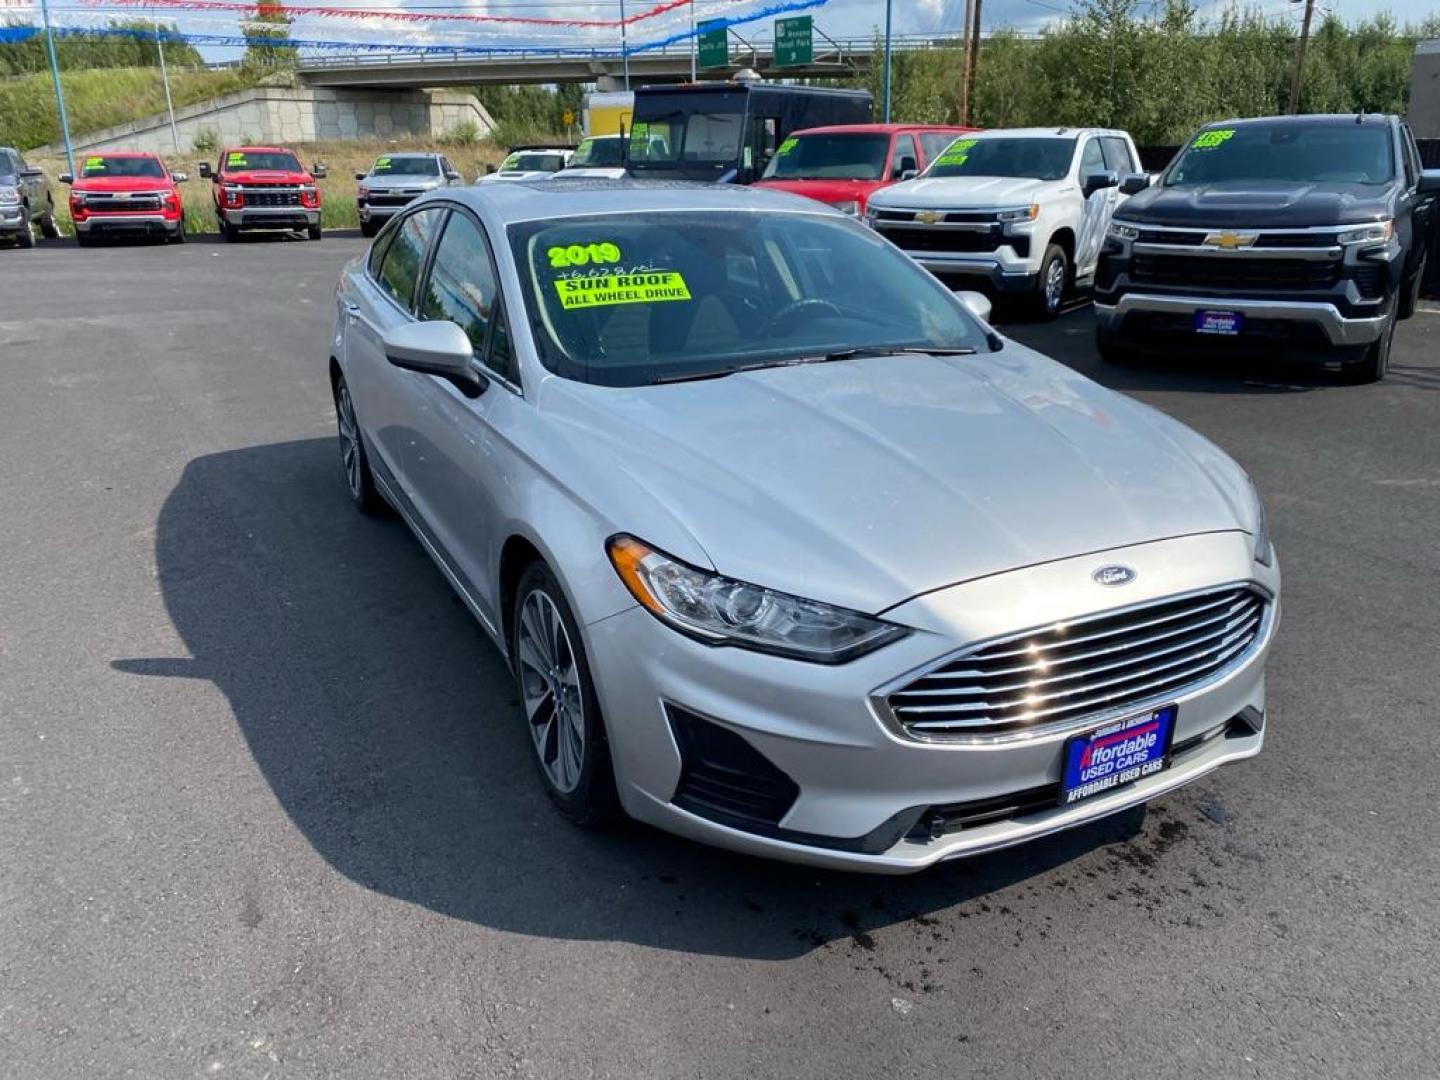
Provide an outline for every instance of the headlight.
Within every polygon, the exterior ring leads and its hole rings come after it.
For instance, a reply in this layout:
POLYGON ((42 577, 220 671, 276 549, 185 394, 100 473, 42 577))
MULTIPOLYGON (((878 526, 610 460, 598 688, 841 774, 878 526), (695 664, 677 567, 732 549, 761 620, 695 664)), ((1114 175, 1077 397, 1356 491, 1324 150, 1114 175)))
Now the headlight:
POLYGON ((867 225, 873 226, 879 216, 879 209, 872 205, 867 205, 864 214, 864 220, 867 225))
POLYGON ((1254 560, 1267 568, 1273 564, 1274 553, 1269 531, 1268 518, 1265 506, 1252 482, 1251 488, 1256 510, 1256 521, 1253 550, 1254 560))
POLYGON ((368 197, 370 193, 369 188, 362 184, 357 188, 357 196, 362 199, 368 197))
POLYGON ((998 221, 1008 223, 1032 221, 1038 217, 1040 210, 1039 203, 1033 203, 1027 207, 999 211, 996 216, 998 221))
POLYGON ((1342 245, 1354 245, 1383 242, 1389 240, 1393 233, 1393 221, 1389 219, 1383 221, 1341 232, 1337 236, 1337 242, 1342 245))
POLYGON ((859 214, 859 206, 858 201, 852 200, 837 202, 831 204, 834 208, 844 213, 854 216, 859 214))
POLYGON ((681 563, 627 535, 612 537, 607 549, 613 566, 634 598, 658 618, 680 632, 714 645, 729 645, 825 664, 843 663, 906 635, 907 629, 859 613, 740 582, 681 563))
POLYGON ((313 195, 317 193, 317 187, 313 185, 300 185, 300 193, 308 195, 313 195))
POLYGON ((1111 220, 1106 234, 1110 238, 1125 241, 1133 241, 1139 237, 1140 231, 1138 227, 1111 220))
POLYGON ((0 186, 0 205, 18 205, 21 201, 21 196, 18 188, 7 186, 0 186))

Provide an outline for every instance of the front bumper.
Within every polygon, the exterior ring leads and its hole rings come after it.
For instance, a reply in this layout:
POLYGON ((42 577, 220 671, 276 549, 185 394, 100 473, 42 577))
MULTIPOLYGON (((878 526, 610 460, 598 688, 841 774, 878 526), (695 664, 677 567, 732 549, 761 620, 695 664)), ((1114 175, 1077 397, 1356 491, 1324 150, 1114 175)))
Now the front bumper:
POLYGON ((302 229, 321 225, 322 210, 318 208, 312 209, 297 206, 287 207, 245 207, 237 209, 222 209, 218 211, 222 219, 233 228, 244 230, 255 229, 302 229))
POLYGON ((886 873, 912 872, 945 860, 1005 847, 1121 811, 1259 751, 1263 742, 1264 662, 1278 617, 1279 573, 1252 562, 1250 536, 1237 532, 1176 539, 999 574, 915 598, 885 615, 916 630, 908 638, 844 665, 826 667, 728 648, 713 648, 680 636, 638 606, 587 626, 586 637, 625 806, 634 817, 689 837, 736 850, 824 867, 886 873), (923 743, 893 728, 872 696, 878 688, 968 643, 1117 606, 1115 593, 1093 584, 1089 576, 1099 562, 1115 560, 1138 570, 1123 602, 1140 603, 1229 582, 1252 581, 1274 597, 1262 633, 1243 659, 1210 682, 1167 697, 1178 705, 1176 753, 1170 768, 1127 787, 1069 806, 1057 805, 1062 750, 1067 737, 1103 722, 1105 715, 1016 737, 923 743), (798 793, 773 828, 757 828, 676 804, 685 764, 669 713, 679 708, 735 734, 793 781, 798 793), (1054 784, 1057 802, 930 836, 916 829, 929 810, 1032 792, 1054 784))
MULTIPOLYGON (((1271 323, 1300 324, 1316 328, 1331 347, 1364 346, 1383 336, 1388 315, 1346 316, 1335 303, 1323 300, 1279 299, 1246 299, 1228 295, 1205 296, 1126 292, 1109 304, 1096 298, 1094 306, 1100 331, 1115 339, 1146 336, 1127 334, 1127 317, 1139 313, 1185 316, 1192 319, 1197 311, 1217 309, 1242 313, 1247 321, 1262 320, 1271 323)), ((1203 336, 1200 341, 1214 348, 1217 339, 1203 336)))
POLYGON ((20 232, 28 226, 27 213, 23 206, 8 207, 0 208, 0 234, 7 235, 20 232))
POLYGON ((82 219, 72 220, 77 233, 88 235, 115 234, 160 234, 175 235, 183 227, 179 218, 167 218, 158 213, 140 214, 111 213, 107 214, 91 214, 82 219))
POLYGON ((385 222, 398 213, 405 209, 408 204, 388 205, 373 205, 367 202, 357 200, 357 210, 360 220, 367 222, 385 222))

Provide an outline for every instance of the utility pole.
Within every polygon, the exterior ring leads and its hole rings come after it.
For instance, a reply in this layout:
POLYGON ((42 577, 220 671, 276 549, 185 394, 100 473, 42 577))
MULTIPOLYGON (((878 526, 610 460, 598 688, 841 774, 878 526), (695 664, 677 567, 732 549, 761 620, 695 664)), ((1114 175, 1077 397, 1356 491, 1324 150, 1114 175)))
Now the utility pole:
POLYGON ((73 177, 76 173, 71 139, 60 76, 49 15, 48 0, 41 0, 40 4, 45 32, 48 56, 52 75, 59 119, 67 158, 68 169, 73 177))
POLYGON ((689 6, 691 67, 691 84, 697 83, 697 61, 698 41, 696 30, 694 0, 690 0, 689 6))
POLYGON ((1314 0, 1304 0, 1305 4, 1301 33, 1297 43, 1293 67, 1288 110, 1289 115, 1298 113, 1304 63, 1313 14, 1314 0))
POLYGON ((620 12, 622 47, 622 57, 624 88, 626 92, 630 90, 630 83, 627 27, 624 0, 620 0, 620 12))
POLYGON ((888 124, 891 119, 892 54, 892 0, 886 0, 885 17, 884 63, 883 74, 883 122, 888 124))
POLYGON ((154 23, 155 35, 170 126, 175 152, 177 157, 182 153, 178 137, 172 98, 163 49, 163 40, 158 17, 154 17, 154 23))
POLYGON ((966 91, 967 111, 973 108, 975 96, 975 85, 979 54, 982 12, 982 0, 973 0, 973 21, 970 38, 970 46, 969 59, 966 77, 966 91))
POLYGON ((970 34, 973 14, 973 0, 965 0, 964 19, 960 40, 961 60, 959 68, 960 85, 959 90, 959 122, 963 127, 969 124, 969 98, 970 34))

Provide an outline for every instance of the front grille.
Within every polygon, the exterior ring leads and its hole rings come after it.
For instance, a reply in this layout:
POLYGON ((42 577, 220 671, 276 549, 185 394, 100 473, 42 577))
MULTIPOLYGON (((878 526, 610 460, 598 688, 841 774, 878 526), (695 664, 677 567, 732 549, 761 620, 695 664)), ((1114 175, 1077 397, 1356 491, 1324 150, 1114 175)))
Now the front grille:
POLYGON ((952 224, 965 223, 998 223, 997 210, 951 211, 876 210, 876 217, 879 222, 912 223, 920 213, 934 213, 940 215, 934 220, 952 224))
POLYGON ((161 195, 148 193, 124 198, 118 198, 111 196, 86 196, 85 207, 86 211, 103 213, 108 212, 158 212, 161 208, 161 195))
MULTIPOLYGON (((1328 248, 1337 246, 1335 232, 1261 232, 1257 244, 1266 247, 1295 248, 1328 248)), ((1199 247, 1203 245, 1207 236, 1212 234, 1211 230, 1142 229, 1138 238, 1139 242, 1199 247)), ((1221 233, 1229 231, 1246 233, 1246 230, 1232 230, 1218 229, 1212 231, 1221 233)))
POLYGON ((884 226, 880 230, 881 234, 906 251, 965 253, 993 252, 1000 246, 1004 239, 998 231, 975 231, 969 230, 931 229, 923 226, 915 227, 884 226))
POLYGON ((1131 277, 1136 283, 1175 286, 1258 288, 1325 288, 1339 280, 1341 265, 1338 260, 1248 257, 1229 258, 1210 256, 1136 254, 1132 258, 1131 277))
POLYGON ((241 189, 245 207, 297 207, 301 205, 299 191, 292 189, 268 189, 264 187, 246 186, 241 189))
POLYGON ((1006 734, 1057 723, 1066 723, 1144 702, 1179 696, 1241 657, 1257 643, 1266 607, 1265 597, 1249 586, 1236 587, 1170 599, 1122 611, 1053 625, 985 644, 946 662, 888 695, 887 704, 904 730, 920 738, 1006 734))
POLYGON ((372 207, 403 207, 423 193, 419 191, 414 192, 397 192, 371 193, 367 200, 372 207))

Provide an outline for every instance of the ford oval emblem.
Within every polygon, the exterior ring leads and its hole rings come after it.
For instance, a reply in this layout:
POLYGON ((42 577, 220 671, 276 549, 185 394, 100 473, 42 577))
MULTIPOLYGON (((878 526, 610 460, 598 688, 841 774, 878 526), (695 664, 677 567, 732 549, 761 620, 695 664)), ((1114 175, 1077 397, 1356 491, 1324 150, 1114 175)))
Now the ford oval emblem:
POLYGON ((1112 564, 1097 568, 1092 574, 1092 578, 1097 584, 1113 587, 1127 585, 1137 577, 1136 571, 1126 565, 1112 564))

